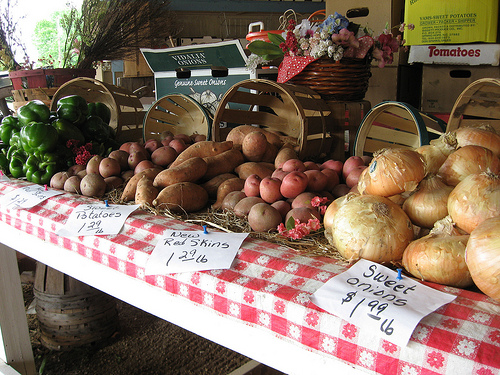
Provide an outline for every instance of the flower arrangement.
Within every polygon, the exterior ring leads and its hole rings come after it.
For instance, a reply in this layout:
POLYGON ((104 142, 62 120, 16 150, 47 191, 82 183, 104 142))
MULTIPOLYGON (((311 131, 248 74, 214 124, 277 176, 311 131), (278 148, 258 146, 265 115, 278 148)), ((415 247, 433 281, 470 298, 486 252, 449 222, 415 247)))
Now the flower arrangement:
MULTIPOLYGON (((311 62, 325 56, 337 62, 345 58, 365 59, 369 62, 373 59, 377 60, 379 68, 393 62, 393 53, 398 51, 403 42, 400 35, 394 37, 390 30, 386 29, 377 37, 373 37, 373 32, 367 28, 352 22, 342 15, 336 12, 320 23, 312 22, 308 19, 303 19, 299 25, 293 18, 289 20, 287 30, 280 34, 268 33, 269 42, 258 40, 251 42, 247 47, 251 53, 246 66, 250 69, 256 68, 260 64, 265 64, 275 59, 284 58, 285 66, 279 67, 284 69, 291 64, 295 66, 292 75, 299 73, 301 69, 311 62)), ((404 24, 400 28, 400 32, 405 28, 404 24)), ((413 28, 410 24, 407 28, 413 28)))

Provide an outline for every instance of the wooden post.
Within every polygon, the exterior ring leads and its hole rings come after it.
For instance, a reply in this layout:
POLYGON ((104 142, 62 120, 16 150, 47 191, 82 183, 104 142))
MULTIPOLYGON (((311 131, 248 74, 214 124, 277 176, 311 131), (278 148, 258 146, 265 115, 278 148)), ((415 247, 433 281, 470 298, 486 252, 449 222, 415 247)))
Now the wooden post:
POLYGON ((12 249, 0 243, 0 362, 4 362, 15 370, 24 375, 32 375, 36 373, 33 354, 26 317, 20 277, 17 263, 16 252, 12 249))

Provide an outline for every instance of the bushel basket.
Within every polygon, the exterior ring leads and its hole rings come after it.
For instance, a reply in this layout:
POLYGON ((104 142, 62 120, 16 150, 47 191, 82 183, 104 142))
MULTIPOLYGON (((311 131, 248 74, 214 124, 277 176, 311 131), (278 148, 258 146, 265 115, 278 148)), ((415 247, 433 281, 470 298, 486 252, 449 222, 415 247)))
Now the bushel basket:
POLYGON ((363 99, 368 88, 369 79, 371 75, 370 70, 371 66, 370 61, 366 59, 344 58, 337 62, 325 56, 308 64, 301 72, 288 81, 290 83, 308 87, 318 93, 324 99, 330 100, 351 101, 355 101, 363 99))

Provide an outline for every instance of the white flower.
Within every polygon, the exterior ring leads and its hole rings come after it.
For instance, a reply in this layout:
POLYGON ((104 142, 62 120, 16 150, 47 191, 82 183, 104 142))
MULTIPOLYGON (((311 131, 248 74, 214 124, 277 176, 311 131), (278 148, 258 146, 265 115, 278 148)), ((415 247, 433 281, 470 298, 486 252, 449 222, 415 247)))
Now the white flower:
POLYGON ((401 370, 401 375, 417 375, 418 373, 417 369, 414 368, 408 365, 404 365, 401 370))
POLYGON ((300 337, 300 332, 301 334, 300 328, 296 325, 291 325, 289 331, 290 337, 294 338, 295 339, 299 339, 300 337))
POLYGON ((264 313, 260 313, 258 319, 261 324, 265 326, 269 326, 270 324, 270 318, 269 314, 264 313))
POLYGON ((204 304, 208 306, 213 306, 213 295, 209 293, 206 293, 203 298, 204 304))
POLYGON ((469 356, 476 350, 476 343, 475 343, 472 341, 465 339, 464 339, 460 341, 458 347, 457 345, 457 350, 461 353, 466 355, 469 356))
POLYGON ((158 275, 157 277, 156 275, 156 279, 155 284, 159 287, 163 287, 165 286, 164 277, 160 275, 158 275))
POLYGON ((229 308, 229 313, 234 316, 238 316, 240 311, 239 305, 235 303, 231 303, 230 307, 229 308))
POLYGON ((261 265, 267 264, 269 262, 270 258, 270 257, 266 255, 262 255, 256 260, 256 264, 257 263, 261 265))
POLYGON ((485 323, 490 320, 490 315, 485 313, 479 312, 477 312, 477 313, 473 315, 472 320, 474 320, 481 323, 485 323))
POLYGON ((374 358, 373 354, 367 351, 362 351, 359 359, 361 364, 366 367, 372 367, 374 363, 374 358))
POLYGON ((185 285, 181 285, 179 288, 179 294, 183 295, 184 296, 188 296, 189 294, 189 290, 187 286, 185 285))
POLYGON ((323 340, 322 345, 323 350, 324 350, 327 352, 331 352, 333 353, 336 348, 336 344, 334 340, 333 339, 329 337, 325 337, 323 340))

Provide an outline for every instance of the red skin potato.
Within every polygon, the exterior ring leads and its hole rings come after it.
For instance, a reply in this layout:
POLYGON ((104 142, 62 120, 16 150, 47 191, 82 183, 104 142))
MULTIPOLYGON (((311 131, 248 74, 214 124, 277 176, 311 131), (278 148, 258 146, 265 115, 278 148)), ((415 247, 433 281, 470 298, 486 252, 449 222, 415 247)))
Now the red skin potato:
POLYGON ((154 164, 151 160, 147 160, 147 159, 139 162, 134 169, 134 174, 140 173, 141 172, 146 169, 157 167, 159 167, 158 166, 154 164))
POLYGON ((171 147, 169 146, 163 146, 155 150, 151 155, 151 160, 153 163, 162 167, 166 167, 174 161, 178 155, 177 151, 171 147))
POLYGON ((306 168, 306 170, 320 170, 320 164, 319 166, 316 162, 310 161, 305 161, 304 164, 306 168))
POLYGON ((328 182, 328 177, 323 173, 319 170, 313 170, 307 170, 304 172, 308 178, 308 182, 306 190, 311 191, 317 192, 320 191, 325 190, 326 186, 328 182))
POLYGON ((351 171, 353 169, 357 166, 360 166, 365 165, 364 161, 361 157, 357 156, 350 156, 344 163, 343 169, 342 172, 343 177, 345 180, 351 171))
POLYGON ((285 220, 285 224, 292 216, 295 220, 299 220, 302 223, 307 223, 309 219, 315 219, 321 220, 321 216, 317 210, 308 208, 309 207, 299 207, 297 208, 292 208, 287 214, 285 220))
POLYGON ((171 140, 168 145, 177 151, 178 155, 188 147, 184 141, 182 139, 178 138, 175 138, 171 140))
POLYGON ((131 142, 130 146, 129 147, 129 154, 135 152, 142 152, 149 157, 149 153, 143 145, 138 142, 131 142))
POLYGON ((247 197, 258 197, 260 194, 260 184, 262 180, 260 176, 256 174, 252 174, 245 179, 244 188, 245 189, 243 189, 247 197))
POLYGON ((121 169, 119 161, 115 159, 107 157, 108 158, 103 158, 99 164, 99 174, 104 178, 110 177, 113 176, 119 176, 121 172, 121 169))
POLYGON ((288 172, 298 171, 303 172, 307 169, 303 162, 299 159, 290 159, 286 161, 285 161, 281 167, 282 170, 288 172))
POLYGON ((340 176, 342 172, 344 163, 342 161, 331 159, 329 159, 322 163, 320 167, 321 170, 328 169, 330 169, 336 171, 339 175, 340 176))
POLYGON ((164 146, 168 146, 171 141, 173 140, 173 136, 169 135, 170 136, 167 136, 161 140, 162 145, 164 146))
POLYGON ((283 180, 284 176, 286 176, 289 172, 284 171, 280 168, 276 169, 275 169, 271 175, 271 177, 281 179, 279 180, 283 180))
POLYGON ((248 214, 248 221, 253 231, 257 232, 261 232, 276 231, 279 224, 282 223, 282 217, 280 212, 274 207, 267 203, 258 203, 253 205, 248 214))
POLYGON ((275 202, 270 205, 272 206, 278 210, 282 216, 282 220, 284 220, 286 216, 287 213, 291 210, 291 206, 290 203, 285 200, 279 200, 275 202))
POLYGON ((265 177, 260 183, 259 189, 261 198, 267 203, 271 204, 283 198, 282 193, 281 195, 280 189, 282 182, 280 179, 271 177, 265 177))
POLYGON ((183 141, 187 145, 192 143, 192 141, 191 137, 186 134, 182 133, 178 134, 175 134, 173 137, 173 139, 179 139, 183 141))
POLYGON ((316 197, 318 195, 314 193, 306 191, 300 194, 296 197, 293 200, 291 204, 291 208, 307 207, 313 209, 315 209, 314 208, 311 203, 312 199, 316 197))
POLYGON ((359 178, 364 169, 369 168, 365 165, 361 165, 354 168, 353 168, 349 174, 346 179, 346 185, 351 188, 357 185, 359 180, 359 178))
POLYGON ((335 186, 336 186, 340 183, 340 179, 339 175, 335 170, 326 168, 320 171, 328 177, 327 183, 325 189, 326 191, 331 192, 335 186))
POLYGON ((345 183, 341 183, 334 187, 334 188, 332 191, 333 196, 336 198, 346 195, 350 190, 350 189, 345 183))
POLYGON ((131 152, 129 155, 128 159, 128 163, 129 169, 134 170, 135 170, 135 168, 140 162, 144 160, 148 160, 148 158, 145 153, 140 151, 135 151, 137 152, 131 152))
POLYGON ((301 193, 305 191, 307 187, 308 181, 307 175, 303 172, 298 171, 294 171, 289 173, 283 178, 282 183, 280 189, 281 194, 286 198, 294 198, 301 193))
POLYGON ((129 168, 128 163, 129 152, 122 150, 114 150, 109 153, 108 157, 118 160, 119 163, 122 171, 123 171, 129 168))

